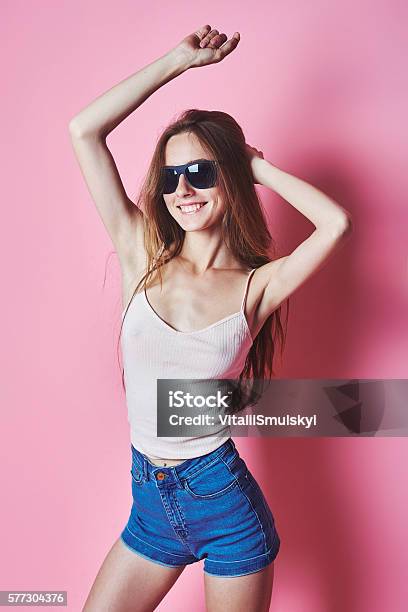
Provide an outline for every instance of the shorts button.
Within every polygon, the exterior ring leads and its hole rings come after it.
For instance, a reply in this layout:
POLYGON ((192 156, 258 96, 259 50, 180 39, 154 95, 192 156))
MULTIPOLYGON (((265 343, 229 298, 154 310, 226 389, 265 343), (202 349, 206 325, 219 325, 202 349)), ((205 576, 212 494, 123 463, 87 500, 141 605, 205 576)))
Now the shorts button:
POLYGON ((156 475, 157 480, 162 480, 167 476, 162 472, 158 472, 156 475))

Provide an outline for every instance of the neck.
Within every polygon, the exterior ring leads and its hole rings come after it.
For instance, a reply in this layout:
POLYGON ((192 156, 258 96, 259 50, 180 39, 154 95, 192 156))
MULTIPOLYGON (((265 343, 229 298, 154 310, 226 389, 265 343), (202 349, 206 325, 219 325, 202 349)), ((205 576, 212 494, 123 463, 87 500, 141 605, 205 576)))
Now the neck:
POLYGON ((220 230, 202 230, 187 232, 186 231, 182 249, 178 257, 181 262, 189 266, 194 274, 200 276, 210 269, 215 268, 232 268, 237 267, 237 263, 225 243, 222 239, 220 230))

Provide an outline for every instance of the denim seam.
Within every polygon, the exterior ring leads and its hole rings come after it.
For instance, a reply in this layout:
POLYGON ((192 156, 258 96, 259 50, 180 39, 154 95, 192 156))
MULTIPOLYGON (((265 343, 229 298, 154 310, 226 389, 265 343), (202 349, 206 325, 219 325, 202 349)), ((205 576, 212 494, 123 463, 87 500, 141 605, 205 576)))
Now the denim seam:
MULTIPOLYGON (((160 498, 164 507, 165 511, 168 521, 177 537, 181 542, 184 546, 188 547, 191 553, 195 557, 194 553, 189 545, 189 543, 184 540, 177 531, 173 522, 171 518, 171 509, 169 506, 165 497, 161 495, 161 491, 159 491, 160 495, 160 498)), ((188 535, 188 533, 187 529, 183 527, 183 528, 187 535, 188 535)), ((184 526, 184 522, 183 520, 183 524, 184 526)))
POLYGON ((132 460, 140 470, 142 474, 142 480, 146 482, 148 479, 148 475, 146 467, 144 461, 143 462, 139 462, 139 460, 135 458, 135 457, 132 453, 132 460))
POLYGON ((272 552, 274 547, 271 547, 268 551, 259 555, 249 558, 242 559, 238 560, 227 561, 208 559, 207 557, 207 563, 240 563, 248 561, 252 561, 256 559, 262 558, 267 556, 272 552))
POLYGON ((185 482, 185 490, 190 493, 193 498, 198 499, 210 499, 214 498, 221 497, 232 489, 236 487, 238 483, 234 476, 234 481, 232 482, 223 489, 217 492, 203 495, 197 494, 189 487, 188 481, 185 482))
POLYGON ((261 529, 264 541, 265 552, 264 554, 268 553, 267 552, 267 544, 266 535, 264 531, 263 527, 258 514, 255 509, 251 501, 247 495, 246 495, 241 486, 238 480, 230 469, 229 465, 224 461, 222 460, 224 464, 228 469, 236 481, 241 492, 247 500, 249 503, 257 519, 261 529))
POLYGON ((223 452, 219 454, 215 457, 212 460, 202 467, 190 474, 190 473, 186 476, 179 476, 180 480, 185 480, 190 478, 200 473, 212 465, 217 461, 220 459, 225 463, 222 459, 222 458, 226 453, 230 451, 230 448, 226 448, 223 452))
POLYGON ((141 484, 143 482, 144 478, 143 472, 141 469, 140 473, 140 477, 141 476, 140 480, 137 480, 134 475, 133 472, 133 465, 130 471, 130 473, 132 478, 136 484, 141 484))
POLYGON ((175 506, 176 506, 180 520, 183 531, 185 531, 188 536, 188 529, 184 519, 184 517, 181 511, 181 508, 176 497, 175 490, 170 490, 169 493, 171 496, 175 506))
POLYGON ((183 529, 186 533, 188 536, 188 529, 184 519, 184 517, 182 513, 181 508, 178 502, 177 498, 176 491, 172 491, 174 503, 178 510, 183 529))
POLYGON ((131 531, 131 529, 126 525, 125 529, 128 530, 133 537, 142 542, 147 546, 155 549, 170 556, 174 556, 178 557, 183 558, 183 555, 180 555, 176 553, 171 553, 151 544, 148 542, 146 542, 131 531))
MULTIPOLYGON (((260 483, 257 483, 260 489, 262 494, 261 499, 265 512, 268 518, 268 523, 270 524, 270 528, 274 531, 275 531, 276 527, 275 527, 273 515, 266 498, 259 484, 260 483), (272 519, 271 517, 270 515, 272 515, 272 519)), ((251 475, 253 479, 255 478, 251 475)))
POLYGON ((144 462, 140 460, 140 458, 134 454, 133 450, 131 451, 132 457, 132 461, 138 466, 142 469, 143 468, 143 464, 144 462))
POLYGON ((185 564, 180 565, 168 564, 148 556, 147 554, 143 553, 142 553, 131 546, 125 541, 122 535, 120 537, 124 545, 125 546, 135 554, 140 556, 150 561, 163 566, 173 568, 185 567, 185 564))
POLYGON ((175 531, 176 535, 178 535, 176 531, 175 530, 173 523, 173 518, 171 515, 171 509, 170 509, 166 499, 164 495, 163 497, 160 490, 159 492, 160 498, 164 507, 167 518, 173 530, 175 531))
POLYGON ((252 574, 262 570, 270 563, 268 560, 268 563, 259 567, 252 568, 240 573, 234 574, 222 574, 211 572, 208 571, 204 569, 204 573, 211 576, 215 576, 225 578, 233 578, 252 574))
POLYGON ((273 515, 272 514, 272 519, 271 516, 272 512, 266 499, 265 495, 262 492, 262 501, 265 511, 266 514, 268 518, 268 521, 272 530, 275 531, 276 527, 275 526, 273 515))
MULTIPOLYGON (((269 564, 271 555, 275 556, 277 535, 275 531, 273 542, 273 544, 267 552, 263 554, 247 559, 235 561, 220 561, 216 560, 206 559, 207 571, 204 567, 204 573, 215 576, 222 577, 236 577, 245 575, 253 573, 261 570, 269 564), (253 567, 247 567, 247 570, 242 572, 238 574, 227 574, 208 571, 208 566, 209 564, 211 569, 211 563, 239 563, 258 560, 253 567), (267 559, 267 564, 262 562, 267 559)), ((231 571, 235 568, 231 567, 231 571)))

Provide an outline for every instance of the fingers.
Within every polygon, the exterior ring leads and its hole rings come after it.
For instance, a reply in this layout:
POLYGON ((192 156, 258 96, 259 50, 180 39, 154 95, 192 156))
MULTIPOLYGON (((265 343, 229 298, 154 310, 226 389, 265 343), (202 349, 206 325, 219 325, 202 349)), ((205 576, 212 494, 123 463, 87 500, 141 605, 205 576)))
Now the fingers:
POLYGON ((217 59, 221 60, 234 50, 237 46, 239 42, 240 38, 240 36, 239 32, 235 32, 232 38, 223 44, 217 51, 217 59))
POLYGON ((210 32, 211 28, 211 26, 209 25, 204 25, 195 32, 195 34, 199 39, 200 41, 210 32))
POLYGON ((205 26, 198 31, 203 35, 199 36, 201 41, 200 43, 200 47, 218 47, 226 41, 227 37, 225 33, 220 34, 217 29, 213 29, 209 26, 205 26))
POLYGON ((217 34, 212 37, 206 46, 212 48, 219 48, 227 39, 227 38, 226 34, 222 33, 223 34, 217 34))
POLYGON ((209 44, 216 35, 220 35, 219 34, 218 30, 214 29, 211 29, 211 31, 207 33, 201 41, 200 46, 200 47, 204 47, 209 45, 209 44))
POLYGON ((211 48, 216 50, 216 57, 219 62, 222 59, 236 48, 240 40, 240 36, 239 32, 235 32, 232 38, 228 41, 225 33, 219 34, 218 29, 212 29, 210 25, 206 24, 194 33, 200 40, 199 46, 202 48, 211 48))
POLYGON ((257 149, 246 143, 246 149, 249 156, 252 157, 254 156, 259 157, 263 159, 264 157, 264 155, 262 151, 257 149))

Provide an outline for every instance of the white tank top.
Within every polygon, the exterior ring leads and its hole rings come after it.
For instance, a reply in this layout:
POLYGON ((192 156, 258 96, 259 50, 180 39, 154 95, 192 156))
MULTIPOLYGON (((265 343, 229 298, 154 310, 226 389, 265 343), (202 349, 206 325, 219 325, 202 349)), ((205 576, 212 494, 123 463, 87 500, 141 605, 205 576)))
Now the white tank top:
MULTIPOLYGON (((230 427, 221 424, 214 434, 194 437, 157 437, 157 379, 238 379, 253 341, 244 312, 249 281, 255 269, 252 269, 247 278, 240 310, 200 330, 189 332, 177 331, 158 316, 151 306, 144 290, 136 294, 131 301, 123 324, 121 340, 130 436, 133 446, 147 456, 170 459, 188 459, 206 454, 216 449, 230 437, 230 427)), ((123 321, 125 309, 122 314, 123 321)))

